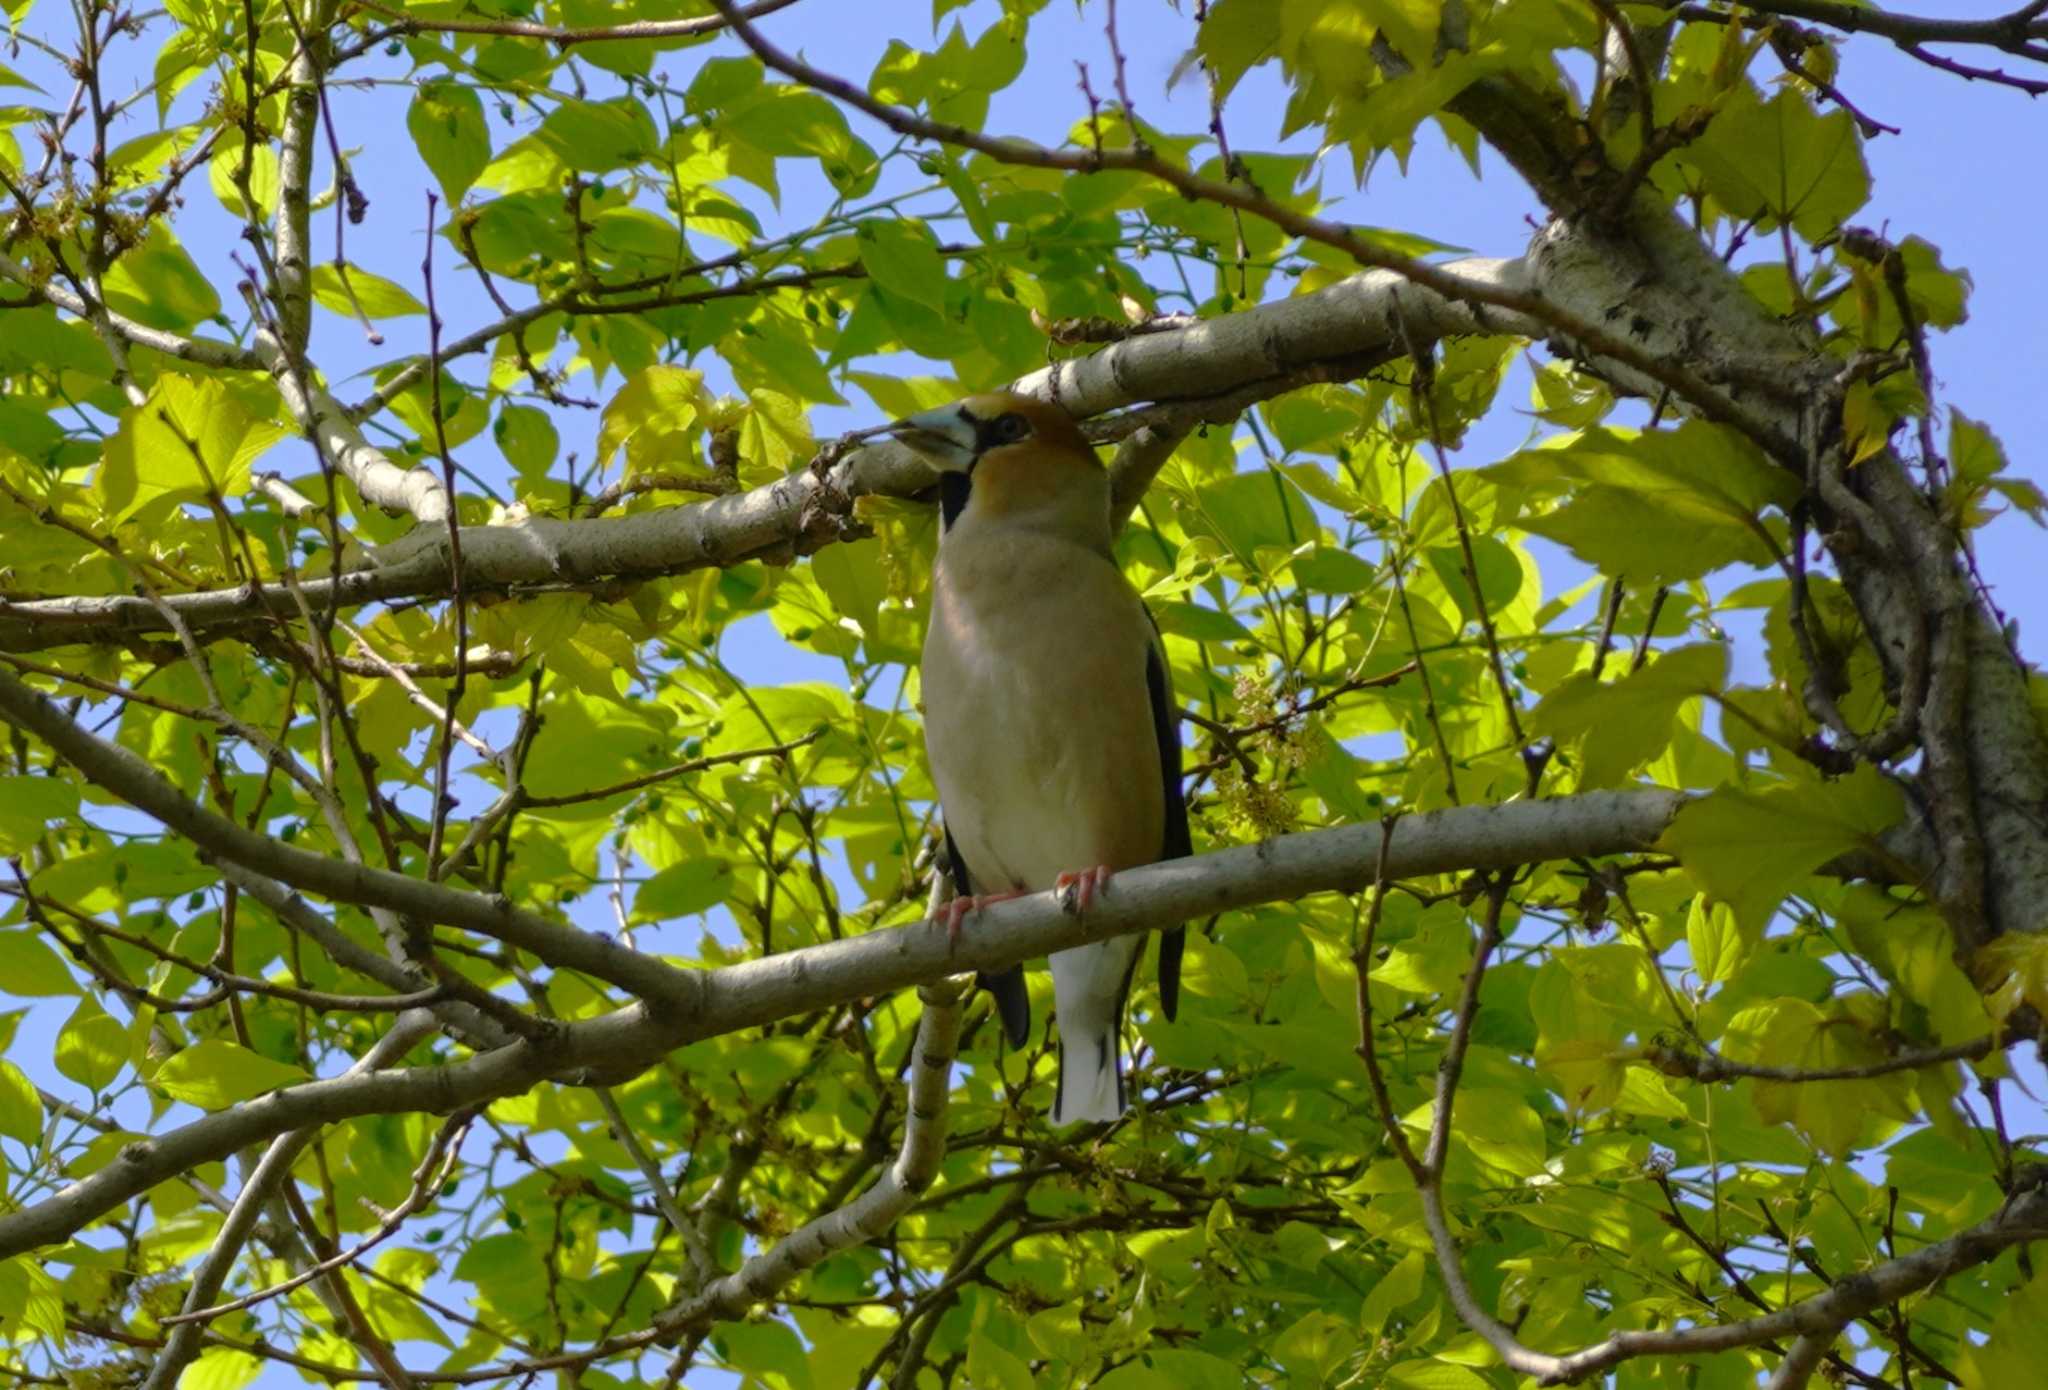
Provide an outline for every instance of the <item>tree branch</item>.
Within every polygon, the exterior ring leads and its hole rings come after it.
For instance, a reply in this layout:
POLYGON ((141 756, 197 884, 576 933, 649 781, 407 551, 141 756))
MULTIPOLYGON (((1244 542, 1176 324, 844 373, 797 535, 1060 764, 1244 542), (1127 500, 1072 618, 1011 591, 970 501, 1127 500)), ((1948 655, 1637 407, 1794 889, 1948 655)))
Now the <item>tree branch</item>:
MULTIPOLYGON (((565 50, 584 43, 624 41, 651 41, 701 37, 726 28, 726 20, 711 16, 672 20, 646 20, 606 26, 561 27, 516 20, 427 19, 407 15, 370 0, 359 0, 362 8, 393 21, 378 31, 378 41, 391 36, 421 33, 459 33, 535 39, 565 50)), ((751 18, 764 16, 793 4, 796 0, 757 0, 740 11, 751 18)))
MULTIPOLYGON (((1476 310, 1407 284, 1395 274, 1374 270, 1323 289, 1168 333, 1148 335, 1027 375, 1015 385, 1084 418, 1144 402, 1162 402, 1139 415, 1101 422, 1113 430, 1147 423, 1173 428, 1231 419, 1245 407, 1311 382, 1356 377, 1405 350, 1399 322, 1420 340, 1483 332, 1540 333, 1534 321, 1476 310)), ((565 520, 542 518, 462 530, 462 580, 465 593, 666 576, 813 551, 839 538, 854 499, 869 494, 912 496, 932 487, 930 467, 906 448, 888 441, 861 448, 826 470, 803 470, 743 493, 628 516, 565 520)), ((169 628, 164 614, 146 598, 124 594, 21 602, 0 600, 0 651, 26 651, 85 641, 117 641, 169 628)), ((305 604, 315 612, 389 599, 444 597, 453 590, 445 523, 436 522, 377 552, 371 566, 334 577, 298 580, 305 604)), ((429 471, 397 469, 366 443, 331 396, 312 404, 325 452, 369 494, 427 520, 442 485, 429 471)), ((299 601, 281 584, 161 596, 202 641, 251 623, 300 617, 299 601)), ((1476 282, 1518 285, 1522 262, 1474 259, 1447 268, 1476 282)))
MULTIPOLYGON (((190 1282, 180 1318, 139 1390, 167 1390, 176 1385, 187 1365, 200 1353, 203 1322, 196 1320, 218 1294, 265 1207, 281 1183, 288 1181, 291 1167, 302 1150, 319 1134, 317 1123, 278 1135, 251 1171, 204 1259, 190 1282)), ((396 1063, 413 1045, 431 1033, 435 1026, 432 1016, 423 1010, 402 1013, 375 1045, 342 1074, 344 1079, 366 1075, 396 1063)), ((317 1266, 307 1279, 320 1272, 317 1266)))
POLYGON ((655 1003, 686 1010, 695 1002, 697 977, 604 938, 514 906, 509 900, 462 892, 401 874, 302 850, 245 828, 189 800, 134 752, 95 737, 66 716, 56 703, 4 670, 0 670, 0 719, 40 739, 95 783, 187 838, 206 853, 338 901, 386 909, 424 921, 456 926, 526 949, 553 966, 586 972, 655 1003))
MULTIPOLYGON (((721 968, 687 973, 697 1003, 688 1009, 633 1004, 600 1018, 558 1025, 544 1042, 520 1040, 457 1064, 300 1084, 226 1109, 124 1150, 116 1161, 41 1203, 0 1217, 0 1259, 60 1239, 156 1183, 293 1128, 366 1114, 423 1111, 441 1113, 521 1092, 549 1077, 629 1078, 683 1044, 970 971, 992 972, 1054 951, 1242 907, 1329 891, 1352 892, 1371 882, 1381 857, 1382 826, 1376 823, 1297 834, 1121 873, 1084 919, 1073 917, 1050 891, 996 905, 956 945, 923 920, 721 968)), ((1386 841, 1383 864, 1389 878, 1640 851, 1654 843, 1686 797, 1672 791, 1644 790, 1453 809, 1402 818, 1386 841)))
MULTIPOLYGON (((1121 149, 1056 149, 1013 138, 995 136, 922 117, 905 108, 877 100, 862 87, 814 67, 774 46, 726 0, 710 0, 741 40, 765 65, 878 121, 896 134, 976 151, 1001 163, 1087 174, 1113 169, 1147 175, 1191 198, 1249 213, 1293 236, 1331 246, 1365 266, 1382 269, 1451 300, 1513 312, 1543 324, 1552 333, 1572 340, 1578 351, 1609 358, 1660 384, 1707 418, 1737 426, 1756 437, 1769 439, 1774 433, 1753 408, 1693 371, 1685 354, 1656 354, 1538 292, 1461 279, 1453 270, 1394 253, 1341 224, 1300 213, 1240 184, 1210 179, 1167 160, 1142 143, 1121 149)), ((1773 439, 1773 454, 1796 455, 1788 440, 1773 439)))
POLYGON ((653 1333, 666 1339, 717 1319, 733 1319, 768 1299, 797 1276, 844 1249, 873 1240, 892 1225, 930 1185, 944 1155, 945 1117, 951 1067, 958 1047, 964 999, 969 992, 969 977, 957 976, 920 987, 917 995, 925 1007, 913 1045, 903 1137, 895 1163, 853 1202, 810 1221, 766 1251, 746 1261, 738 1271, 715 1282, 657 1316, 653 1333))

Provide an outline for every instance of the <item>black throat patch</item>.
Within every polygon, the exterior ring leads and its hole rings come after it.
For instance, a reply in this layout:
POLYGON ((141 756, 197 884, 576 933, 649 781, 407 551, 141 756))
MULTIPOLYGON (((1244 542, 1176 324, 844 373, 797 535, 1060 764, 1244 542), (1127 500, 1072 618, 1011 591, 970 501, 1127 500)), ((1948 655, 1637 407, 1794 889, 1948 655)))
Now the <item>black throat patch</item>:
POLYGON ((948 530, 968 504, 971 491, 971 474, 947 471, 939 476, 939 493, 942 521, 942 530, 948 530))

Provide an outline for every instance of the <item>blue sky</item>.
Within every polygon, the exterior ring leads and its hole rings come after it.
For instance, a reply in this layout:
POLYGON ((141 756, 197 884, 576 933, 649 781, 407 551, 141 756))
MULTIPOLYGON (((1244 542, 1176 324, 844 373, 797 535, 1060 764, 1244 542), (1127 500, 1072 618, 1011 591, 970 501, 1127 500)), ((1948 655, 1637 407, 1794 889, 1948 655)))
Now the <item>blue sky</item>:
MULTIPOLYGON (((2038 108, 2017 93, 1936 74, 1879 40, 1849 44, 1839 84, 1868 113, 1903 130, 1865 145, 1876 192, 1862 220, 1896 238, 1919 234, 1976 278, 1969 322, 1932 343, 1944 403, 1990 424, 2022 473, 2048 485, 2039 441, 2048 436, 2048 279, 2039 272, 2039 229, 2048 223, 2048 181, 2037 176, 2038 108)), ((1332 159, 1323 179, 1330 214, 1361 223, 1400 228, 1485 255, 1514 256, 1525 245, 1538 206, 1490 156, 1481 180, 1433 134, 1424 135, 1406 172, 1384 161, 1361 191, 1351 188, 1347 158, 1332 159)), ((348 231, 349 260, 417 289, 428 177, 405 131, 403 73, 386 59, 387 85, 332 93, 342 145, 362 148, 354 167, 372 202, 368 221, 348 231)), ((1055 142, 1085 113, 1072 60, 1088 62, 1098 94, 1111 87, 1100 3, 1083 9, 1055 0, 1033 23, 1026 76, 994 99, 988 128, 1055 142)), ((929 0, 811 1, 763 22, 768 35, 833 71, 861 80, 894 36, 921 46, 931 41, 929 0)), ((1119 13, 1134 103, 1147 122, 1170 132, 1198 133, 1207 123, 1207 97, 1197 79, 1168 91, 1167 80, 1193 36, 1192 4, 1178 11, 1159 0, 1125 0, 1119 13)), ((2042 535, 2021 517, 1997 521, 1979 540, 1984 569, 2001 605, 2021 622, 2023 648, 2048 651, 2048 585, 2042 584, 2042 535)), ((371 348, 353 323, 321 311, 313 352, 351 400, 366 388, 345 378, 395 355, 425 351, 424 319, 387 320, 385 346, 371 348)), ((177 226, 187 249, 232 302, 237 227, 215 206, 200 180, 177 226)), ((757 621, 727 641, 727 660, 761 680, 844 679, 837 664, 791 651, 757 621)), ((1233 96, 1227 117, 1238 150, 1277 149, 1282 90, 1271 68, 1255 71, 1233 96)), ((1493 417, 1470 436, 1459 462, 1483 464, 1522 444, 1528 432, 1525 383, 1505 391, 1493 417)), ((437 290, 451 337, 494 316, 472 278, 457 273, 444 243, 437 248, 437 290)), ((782 213, 755 203, 782 225, 799 225, 826 201, 823 184, 786 166, 782 213)), ((7 59, 48 94, 6 91, 7 101, 60 104, 71 84, 29 49, 7 59)), ((162 30, 112 53, 112 94, 126 90, 153 62, 162 30)), ((665 57, 660 65, 679 87, 703 58, 738 51, 724 39, 665 57)), ((44 0, 28 17, 27 29, 61 45, 70 31, 69 9, 44 0)), ((863 395, 849 391, 852 408, 819 413, 819 434, 877 422, 863 395)), ((562 419, 563 447, 589 456, 597 420, 588 413, 562 419)), ((23 1037, 51 1036, 69 1011, 68 1001, 35 1005, 23 1037)), ((978 0, 953 14, 975 34, 999 11, 993 0, 978 0)), ((1548 588, 1562 589, 1576 577, 1553 549, 1543 552, 1548 588)), ((186 90, 170 120, 194 119, 205 96, 204 83, 186 90)), ((482 471, 501 473, 487 433, 466 454, 482 471)), ((154 126, 154 105, 143 101, 118 138, 140 134, 154 126)), ((332 220, 323 213, 314 223, 318 259, 332 259, 332 220)), ((893 138, 855 116, 855 130, 881 148, 893 138)), ((572 393, 606 397, 619 385, 615 377, 599 388, 572 382, 572 393)), ((304 456, 278 460, 288 474, 312 470, 304 456)), ((68 1095, 73 1088, 47 1071, 36 1079, 68 1095)), ((493 116, 493 134, 503 146, 512 136, 493 116)), ((323 149, 317 184, 329 177, 323 149)), ((263 1384, 297 1383, 276 1373, 263 1384)))

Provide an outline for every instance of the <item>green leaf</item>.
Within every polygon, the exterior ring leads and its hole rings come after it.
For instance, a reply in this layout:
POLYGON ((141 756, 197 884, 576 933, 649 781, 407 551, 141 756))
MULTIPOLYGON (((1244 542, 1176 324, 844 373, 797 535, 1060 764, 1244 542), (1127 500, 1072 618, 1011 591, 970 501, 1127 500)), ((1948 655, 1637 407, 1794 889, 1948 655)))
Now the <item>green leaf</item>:
POLYGON ((1685 807, 1664 835, 1661 845, 1678 856, 1690 874, 1711 896, 1732 906, 1746 933, 1758 934, 1785 895, 1807 876, 1838 855, 1873 846, 1879 834, 1899 822, 1904 801, 1896 785, 1868 765, 1834 782, 1785 782, 1756 793, 1727 787, 1685 807))
POLYGON ((43 997, 77 994, 80 989, 62 958, 33 932, 26 930, 0 930, 0 993, 23 997, 43 997))
POLYGON ((359 308, 362 315, 372 320, 426 313, 426 307, 403 286, 356 266, 347 268, 345 285, 341 268, 335 263, 314 266, 311 277, 311 286, 315 299, 326 308, 353 318, 359 308))
POLYGON ((1468 1367, 1443 1360, 1411 1360, 1398 1363, 1387 1369, 1387 1383, 1411 1390, 1490 1390, 1490 1382, 1468 1367))
POLYGON ((1613 683, 1600 681, 1589 672, 1576 673, 1558 684, 1530 716, 1531 728, 1577 750, 1581 765, 1580 788, 1586 790, 1622 785, 1632 773, 1660 755, 1670 743, 1681 706, 1688 701, 1719 691, 1727 675, 1728 651, 1724 644, 1702 643, 1664 651, 1655 661, 1613 683))
POLYGON ((692 79, 686 93, 688 109, 695 114, 701 114, 734 105, 757 92, 763 84, 764 69, 758 60, 750 56, 710 58, 704 61, 692 79))
POLYGON ((601 173, 636 166, 654 153, 660 140, 645 106, 630 97, 605 102, 564 100, 547 116, 533 137, 567 167, 589 173, 601 173))
POLYGON ((1208 606, 1173 600, 1153 600, 1148 605, 1162 633, 1178 636, 1201 642, 1231 642, 1249 639, 1252 634, 1235 616, 1208 606))
MULTIPOLYGON (((881 605, 889 596, 888 576, 882 558, 880 541, 865 539, 826 548, 812 558, 811 572, 844 619, 852 622, 872 645, 881 635, 881 605)), ((907 660, 912 653, 902 653, 907 660)))
POLYGON ((458 203, 491 160, 491 142, 480 99, 474 89, 455 81, 435 80, 420 84, 407 110, 406 125, 421 158, 433 174, 450 206, 458 203))
POLYGON ((970 1340, 967 1351, 966 1370, 969 1383, 992 1390, 1034 1390, 1036 1384, 1027 1362, 985 1337, 977 1337, 970 1340))
POLYGON ((1484 477, 1525 490, 1534 497, 1563 492, 1567 500, 1553 511, 1522 514, 1516 525, 1566 545, 1581 561, 1638 586, 1679 583, 1732 563, 1769 564, 1774 557, 1760 520, 1765 507, 1788 509, 1799 496, 1798 479, 1772 464, 1735 431, 1693 419, 1674 430, 1637 433, 1606 429, 1589 430, 1557 447, 1527 450, 1481 473, 1484 477))
POLYGON ((702 372, 667 365, 649 367, 631 377, 604 409, 597 442, 597 463, 608 467, 614 455, 623 447, 628 474, 653 471, 704 472, 693 448, 704 400, 702 372))
POLYGON ((268 142, 255 144, 245 162, 243 141, 238 137, 230 137, 218 145, 209 166, 209 184, 215 196, 229 215, 244 222, 265 223, 277 206, 280 190, 280 165, 276 150, 268 142), (242 185, 245 180, 255 205, 252 209, 243 199, 242 185))
POLYGON ((261 1376, 264 1366, 262 1359, 250 1353, 227 1347, 211 1347, 204 1350, 179 1379, 178 1390, 243 1390, 261 1376))
POLYGON ((547 413, 536 407, 524 405, 505 405, 493 424, 493 433, 502 454, 524 483, 531 486, 545 478, 552 469, 560 449, 559 433, 547 413))
POLYGON ((65 820, 77 813, 80 798, 76 786, 58 778, 0 775, 0 857, 26 852, 40 839, 48 822, 65 820))
POLYGON ((1418 1297, 1422 1290, 1423 1257, 1419 1251, 1410 1251, 1385 1272, 1368 1292, 1360 1310, 1360 1326, 1370 1335, 1377 1336, 1385 1326, 1389 1317, 1418 1297))
MULTIPOLYGON (((1722 1051, 1733 1060, 1801 1071, 1876 1067, 1888 1055, 1879 1038, 1882 1005, 1873 995, 1860 994, 1829 1001, 1824 1007, 1799 998, 1775 998, 1741 1009, 1730 1021, 1721 1042, 1722 1051)), ((1794 1123, 1818 1145, 1841 1159, 1901 1123, 1918 1117, 1907 1096, 1911 1078, 1897 1073, 1858 1080, 1781 1082, 1755 1081, 1756 1106, 1762 1119, 1794 1123)))
MULTIPOLYGON (((572 692, 558 691, 551 700, 547 724, 531 748, 525 780, 529 789, 540 796, 573 795, 614 783, 663 761, 664 748, 651 727, 632 709, 619 707, 615 701, 593 699, 572 692)), ((584 609, 565 609, 554 623, 554 633, 534 646, 542 653, 565 644, 578 627, 584 609)))
POLYGON ((102 290, 108 305, 116 311, 149 326, 182 333, 220 314, 221 306, 217 293, 166 226, 153 223, 143 241, 125 253, 103 277, 102 290))
POLYGON ((1739 220, 1789 221, 1799 234, 1811 240, 1828 235, 1864 205, 1871 184, 1852 115, 1840 109, 1818 114, 1805 96, 1787 85, 1767 104, 1746 83, 1734 91, 1702 137, 1678 149, 1675 159, 1697 171, 1704 187, 1727 212, 1739 220))
MULTIPOLYGON (((1292 575, 1303 587, 1316 592, 1335 594, 1359 594, 1371 591, 1378 581, 1378 572, 1374 566, 1348 550, 1319 545, 1296 557, 1292 563, 1292 575)), ((1521 579, 1517 565, 1516 583, 1521 579)))
POLYGON ((32 1148, 40 1141, 43 1130, 43 1109, 34 1085, 23 1071, 11 1062, 0 1058, 0 1134, 15 1139, 32 1148))
POLYGON ((228 498, 246 491, 252 462, 272 445, 293 432, 281 424, 253 416, 220 376, 194 377, 167 372, 159 376, 148 400, 124 414, 121 427, 107 444, 97 483, 103 506, 117 524, 147 510, 153 519, 174 503, 203 499, 211 489, 228 498))
POLYGON ((1203 486, 1198 493, 1198 511, 1184 519, 1191 534, 1211 534, 1223 540, 1239 560, 1250 561, 1262 547, 1283 547, 1289 550, 1320 537, 1320 528, 1305 498, 1289 479, 1275 471, 1262 470, 1237 474, 1203 486))
POLYGON ((1269 1348, 1271 1354, 1289 1373, 1295 1384, 1323 1384, 1356 1349, 1358 1339, 1342 1320, 1325 1311, 1314 1309, 1303 1314, 1271 1341, 1269 1348))
POLYGON ((1724 903, 1709 903, 1705 895, 1696 895, 1687 913, 1687 940, 1694 971, 1703 985, 1710 986, 1728 980, 1736 974, 1746 955, 1746 943, 1736 923, 1733 911, 1724 903))
POLYGON ((192 29, 179 29, 169 35, 157 54, 153 69, 159 121, 164 120, 179 93, 203 72, 211 54, 217 51, 217 44, 192 29))
POLYGON ((200 138, 201 131, 196 126, 176 126, 149 132, 124 142, 108 154, 109 171, 117 170, 139 179, 151 179, 161 176, 174 157, 184 152, 200 138))
POLYGON ((667 921, 702 913, 724 901, 734 888, 734 871, 730 862, 719 858, 701 858, 672 865, 662 870, 640 886, 634 898, 632 917, 634 921, 667 921))
POLYGON ((0 398, 0 449, 7 449, 46 468, 55 467, 58 452, 68 440, 66 432, 43 410, 32 404, 0 398))
POLYGON ((801 1340, 787 1323, 768 1321, 725 1323, 713 1336, 730 1365, 758 1383, 767 1383, 772 1376, 774 1383, 788 1386, 792 1390, 810 1390, 812 1380, 801 1340))
POLYGON ((945 310, 950 283, 944 259, 939 253, 937 241, 923 225, 905 218, 863 220, 856 229, 861 262, 875 283, 888 292, 939 311, 945 310))
POLYGON ((279 1088, 311 1079, 302 1068, 274 1060, 224 1039, 207 1039, 180 1050, 164 1062, 152 1079, 154 1086, 175 1099, 209 1110, 219 1109, 279 1088))
POLYGON ((54 1052, 54 1063, 60 1073, 94 1093, 104 1091, 123 1070, 128 1056, 127 1030, 103 1010, 96 1000, 86 997, 59 1031, 54 1052))
POLYGON ((1517 1177, 1531 1177, 1541 1171, 1546 1152, 1543 1121, 1526 1100, 1511 1092, 1467 1086, 1458 1096, 1454 1112, 1455 1131, 1477 1159, 1517 1177))
POLYGON ((1993 1390, 2032 1383, 2048 1360, 2048 1273, 2037 1273, 2023 1286, 1996 1300, 1997 1313, 1983 1344, 1961 1348, 1959 1373, 1965 1390, 1993 1390))
MULTIPOLYGON (((1520 558, 1509 545, 1491 536, 1479 535, 1471 538, 1474 564, 1477 574, 1479 596, 1484 600, 1489 615, 1497 615, 1514 600, 1523 585, 1524 573, 1520 558)), ((1468 621, 1477 621, 1479 611, 1465 573, 1464 547, 1453 545, 1428 548, 1424 553, 1425 558, 1457 605, 1462 616, 1468 621)))
POLYGON ((60 1343, 66 1334, 65 1301, 62 1286, 33 1258, 17 1258, 0 1262, 0 1338, 23 1341, 46 1340, 51 1343, 60 1343))
POLYGON ((1199 31, 1197 46, 1213 73, 1219 100, 1227 97, 1247 70, 1274 55, 1281 36, 1280 6, 1268 0, 1220 0, 1210 6, 1199 31))
POLYGON ((776 157, 813 157, 838 193, 857 197, 872 186, 879 166, 872 149, 853 136, 842 111, 835 103, 811 91, 790 84, 769 84, 758 87, 750 98, 730 106, 718 125, 733 141, 776 157))

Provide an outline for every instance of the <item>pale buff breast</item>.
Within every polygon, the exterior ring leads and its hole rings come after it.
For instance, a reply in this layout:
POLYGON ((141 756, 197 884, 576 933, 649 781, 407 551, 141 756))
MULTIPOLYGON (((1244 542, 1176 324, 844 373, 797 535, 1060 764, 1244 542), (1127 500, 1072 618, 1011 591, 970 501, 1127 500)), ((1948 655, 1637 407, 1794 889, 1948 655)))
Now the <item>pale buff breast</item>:
POLYGON ((924 648, 923 679, 927 748, 946 820, 978 891, 1050 888, 1059 872, 1102 864, 1121 869, 1158 859, 1164 823, 1162 780, 1145 677, 1150 628, 1135 592, 1110 561, 1096 552, 1042 533, 1021 531, 943 553, 934 579, 932 619, 924 648))

